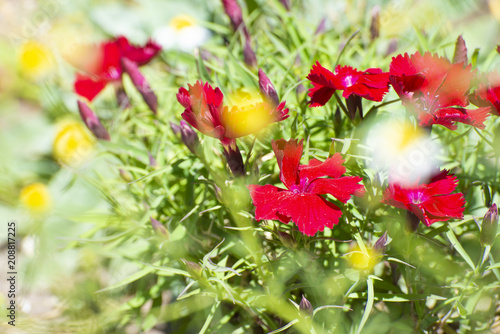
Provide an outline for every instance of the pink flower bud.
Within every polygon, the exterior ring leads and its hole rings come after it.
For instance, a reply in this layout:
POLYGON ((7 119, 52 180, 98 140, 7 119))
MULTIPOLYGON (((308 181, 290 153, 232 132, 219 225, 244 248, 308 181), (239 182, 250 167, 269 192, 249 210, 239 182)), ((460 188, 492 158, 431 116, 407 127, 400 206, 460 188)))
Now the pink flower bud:
POLYGON ((258 73, 259 81, 259 86, 261 93, 266 101, 271 104, 273 108, 279 105, 280 102, 276 91, 272 83, 262 69, 259 69, 258 73))
POLYGON ((96 138, 109 141, 110 137, 108 131, 104 127, 100 121, 97 116, 84 102, 78 101, 78 108, 82 119, 90 131, 94 134, 96 138))
POLYGON ((144 76, 140 72, 138 66, 136 63, 126 58, 121 59, 122 66, 124 70, 130 77, 132 82, 136 88, 143 97, 144 100, 151 110, 156 114, 157 112, 157 107, 158 103, 157 98, 154 92, 153 92, 144 76))
POLYGON ((181 140, 192 153, 196 155, 199 145, 199 139, 196 133, 193 129, 188 123, 181 119, 180 125, 173 124, 175 123, 170 123, 171 128, 174 133, 181 135, 181 140))
POLYGON ((491 245, 494 243, 497 231, 498 225, 498 209, 496 204, 493 204, 489 209, 485 215, 483 219, 480 235, 480 240, 482 245, 491 245))
POLYGON ((241 153, 235 141, 234 140, 229 143, 223 143, 223 153, 225 157, 231 171, 233 175, 237 177, 240 176, 245 176, 246 173, 244 163, 242 158, 241 153))
POLYGON ((224 7, 224 9, 230 20, 232 24, 235 31, 239 29, 240 25, 244 24, 243 23, 243 18, 241 9, 239 5, 236 0, 222 0, 222 3, 224 7))
POLYGON ((151 217, 150 216, 151 224, 153 229, 156 233, 164 235, 164 236, 168 236, 168 232, 164 225, 157 220, 151 217))
POLYGON ((302 295, 302 297, 301 301, 299 305, 299 309, 304 312, 310 316, 314 315, 313 314, 313 308, 311 303, 306 299, 304 295, 302 295))

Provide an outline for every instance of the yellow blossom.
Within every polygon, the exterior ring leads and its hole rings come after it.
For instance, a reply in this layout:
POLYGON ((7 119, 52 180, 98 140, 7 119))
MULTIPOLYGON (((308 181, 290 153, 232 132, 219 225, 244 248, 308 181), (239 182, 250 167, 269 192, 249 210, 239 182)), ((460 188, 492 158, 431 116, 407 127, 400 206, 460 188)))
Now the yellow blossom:
POLYGON ((226 130, 226 137, 235 138, 244 136, 255 133, 271 124, 274 120, 271 106, 265 102, 257 91, 247 91, 241 90, 230 96, 228 96, 229 104, 227 108, 223 110, 221 117, 221 121, 226 130))
POLYGON ((376 264, 380 261, 381 257, 380 253, 372 249, 368 249, 362 250, 357 244, 348 255, 348 260, 351 267, 358 270, 363 271, 372 271, 376 264))
POLYGON ((85 128, 79 123, 71 121, 69 122, 65 122, 59 125, 59 130, 53 144, 53 155, 58 162, 72 166, 77 165, 83 161, 91 152, 94 145, 94 141, 85 128))
POLYGON ((45 74, 51 70, 53 66, 53 58, 51 53, 49 49, 42 44, 38 42, 34 41, 29 41, 21 45, 19 52, 19 61, 22 71, 26 74, 33 77, 37 77, 45 74))
POLYGON ((27 208, 30 212, 37 213, 42 213, 47 211, 51 207, 52 203, 52 198, 48 189, 44 184, 38 182, 26 186, 21 190, 20 195, 20 201, 23 206, 27 208))

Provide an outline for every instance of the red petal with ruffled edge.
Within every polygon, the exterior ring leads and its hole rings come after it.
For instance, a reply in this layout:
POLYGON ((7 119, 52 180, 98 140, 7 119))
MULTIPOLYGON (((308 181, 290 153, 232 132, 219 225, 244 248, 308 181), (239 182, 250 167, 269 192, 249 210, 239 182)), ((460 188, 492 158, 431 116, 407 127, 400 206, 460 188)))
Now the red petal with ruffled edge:
POLYGON ((279 209, 279 213, 290 218, 297 226, 300 232, 309 236, 312 236, 319 231, 323 231, 324 227, 333 228, 333 225, 339 224, 337 223, 342 214, 339 208, 334 204, 325 200, 320 196, 313 194, 298 194, 294 196, 289 196, 286 200, 282 201, 279 209))
POLYGON ((320 178, 313 181, 308 187, 307 191, 317 194, 329 194, 341 201, 341 202, 346 203, 351 197, 354 193, 357 196, 363 196, 365 191, 363 185, 358 183, 363 179, 360 177, 353 177, 342 177, 333 179, 327 178, 320 178))
POLYGON ((285 223, 288 223, 290 219, 282 215, 278 214, 280 208, 283 200, 286 200, 290 195, 289 191, 270 185, 248 185, 247 187, 250 191, 251 198, 253 203, 256 208, 255 214, 255 218, 257 221, 264 220, 279 220, 285 223))
POLYGON ((302 179, 306 178, 309 183, 318 178, 326 176, 333 178, 337 178, 346 172, 346 168, 342 165, 344 161, 339 153, 335 153, 333 156, 327 159, 323 162, 316 159, 311 159, 307 165, 302 165, 299 167, 300 173, 300 178, 302 179))
POLYGON ((126 58, 130 60, 135 62, 139 66, 144 65, 151 61, 161 50, 161 46, 150 40, 143 46, 139 46, 131 45, 127 38, 123 36, 121 36, 116 39, 116 42, 119 47, 121 51, 121 55, 126 58))
POLYGON ((91 102, 105 87, 107 84, 107 80, 95 80, 90 77, 79 74, 77 74, 76 79, 74 85, 75 92, 79 95, 86 98, 91 102))
POLYGON ((289 189, 298 182, 299 178, 298 170, 302 154, 303 144, 303 139, 299 142, 292 139, 288 141, 281 139, 279 140, 272 140, 272 146, 273 150, 277 159, 278 165, 280 169, 280 179, 287 188, 289 189))
POLYGON ((328 102, 337 88, 338 84, 335 75, 330 71, 325 68, 318 62, 313 66, 307 78, 313 83, 313 87, 309 89, 308 95, 311 99, 310 103, 310 107, 314 107, 323 106, 328 102))

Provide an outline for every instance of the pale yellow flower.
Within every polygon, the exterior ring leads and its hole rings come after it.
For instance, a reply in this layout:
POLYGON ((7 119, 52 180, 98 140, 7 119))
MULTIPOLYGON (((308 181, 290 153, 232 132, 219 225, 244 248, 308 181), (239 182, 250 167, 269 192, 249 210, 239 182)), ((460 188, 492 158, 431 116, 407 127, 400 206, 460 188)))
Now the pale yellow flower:
POLYGON ((53 144, 53 154, 56 160, 61 163, 72 166, 78 165, 86 159, 92 151, 95 143, 92 137, 88 133, 84 126, 79 123, 72 121, 68 121, 59 125, 59 130, 53 144))
POLYGON ((51 208, 52 204, 52 198, 50 193, 48 189, 44 184, 38 182, 26 186, 21 190, 20 195, 20 201, 23 206, 33 213, 42 213, 47 211, 51 208))
POLYGON ((27 75, 33 77, 38 77, 48 73, 53 68, 54 64, 53 55, 47 47, 40 43, 36 41, 28 41, 21 45, 19 51, 19 63, 22 71, 27 75))
POLYGON ((372 271, 375 265, 379 263, 381 258, 382 258, 380 253, 372 249, 367 248, 363 251, 357 244, 348 255, 347 259, 351 267, 357 270, 362 271, 372 271))

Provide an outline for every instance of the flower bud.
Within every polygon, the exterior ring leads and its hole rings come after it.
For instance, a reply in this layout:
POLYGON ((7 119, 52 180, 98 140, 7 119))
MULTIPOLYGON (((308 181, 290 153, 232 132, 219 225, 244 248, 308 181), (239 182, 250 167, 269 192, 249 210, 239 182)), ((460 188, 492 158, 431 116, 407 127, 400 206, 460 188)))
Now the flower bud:
POLYGON ((223 153, 225 157, 231 171, 233 175, 237 177, 241 176, 245 176, 246 173, 244 163, 242 158, 241 153, 235 141, 227 144, 223 144, 223 153))
POLYGON ((171 128, 174 133, 181 135, 181 140, 192 153, 196 155, 199 145, 199 139, 196 133, 193 129, 188 123, 181 119, 180 125, 173 124, 175 123, 170 123, 171 128))
POLYGON ((361 96, 354 94, 353 94, 346 99, 346 105, 349 115, 350 119, 356 124, 358 124, 361 119, 362 121, 363 117, 363 113, 361 96))
POLYGON ((150 87, 146 79, 140 72, 138 67, 136 63, 126 58, 121 58, 122 66, 124 70, 129 76, 132 82, 138 91, 142 96, 144 100, 149 107, 155 115, 157 112, 157 107, 158 103, 157 98, 155 94, 150 87))
POLYGON ((120 82, 120 84, 116 89, 116 93, 115 91, 117 102, 117 103, 120 109, 125 109, 129 107, 130 107, 130 103, 129 98, 122 84, 120 82))
POLYGON ((388 244, 388 239, 387 232, 386 230, 380 238, 375 242, 372 249, 377 253, 381 255, 382 255, 385 253, 386 249, 386 245, 388 244))
POLYGON ((311 303, 306 299, 304 295, 302 295, 302 297, 301 301, 299 305, 299 309, 303 312, 305 312, 307 315, 312 316, 313 314, 313 308, 311 303))
POLYGON ((156 169, 158 166, 158 164, 156 160, 149 151, 147 151, 149 159, 149 164, 152 168, 156 169))
POLYGON ((188 272, 191 276, 191 278, 196 279, 201 277, 202 269, 200 265, 196 263, 182 259, 186 266, 186 268, 188 272))
POLYGON ((78 101, 78 108, 82 119, 86 125, 89 130, 94 134, 96 138, 109 141, 110 137, 108 131, 104 127, 100 121, 97 116, 84 102, 78 101))
POLYGON ((468 59, 467 56, 467 48, 464 40, 462 36, 463 35, 459 35, 456 42, 455 47, 455 49, 453 59, 453 63, 463 63, 464 67, 467 66, 468 59))
POLYGON ((240 25, 244 24, 243 23, 243 18, 241 9, 239 5, 236 0, 222 0, 222 3, 224 7, 225 12, 228 16, 235 31, 239 29, 240 25))
POLYGON ((497 231, 498 223, 498 209, 496 204, 493 204, 489 209, 485 215, 483 219, 480 235, 480 240, 482 245, 491 245, 494 243, 497 231))
POLYGON ((280 0, 280 1, 287 11, 290 11, 290 0, 280 0))
POLYGON ((315 36, 320 35, 324 33, 326 29, 325 30, 326 22, 326 18, 323 18, 320 22, 316 29, 315 33, 314 34, 315 36))
POLYGON ((279 105, 279 98, 275 89, 272 83, 262 69, 259 69, 258 73, 259 81, 259 87, 262 95, 267 102, 271 104, 273 108, 274 108, 279 105))
POLYGON ((253 68, 257 66, 257 62, 256 55, 251 46, 249 37, 248 39, 247 37, 245 40, 244 50, 243 48, 244 61, 248 66, 253 68))
POLYGON ((278 231, 278 235, 280 240, 284 246, 291 249, 295 248, 295 242, 292 236, 289 234, 285 232, 278 231))
POLYGON ((370 27, 370 33, 371 39, 372 41, 379 37, 380 33, 380 8, 379 6, 375 6, 372 10, 372 15, 370 27))
POLYGON ((150 216, 151 224, 153 229, 157 234, 162 235, 168 237, 169 235, 168 231, 167 230, 164 225, 157 220, 151 217, 150 216))

